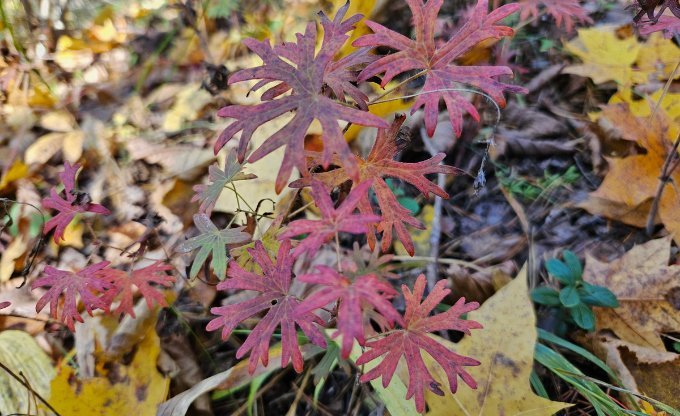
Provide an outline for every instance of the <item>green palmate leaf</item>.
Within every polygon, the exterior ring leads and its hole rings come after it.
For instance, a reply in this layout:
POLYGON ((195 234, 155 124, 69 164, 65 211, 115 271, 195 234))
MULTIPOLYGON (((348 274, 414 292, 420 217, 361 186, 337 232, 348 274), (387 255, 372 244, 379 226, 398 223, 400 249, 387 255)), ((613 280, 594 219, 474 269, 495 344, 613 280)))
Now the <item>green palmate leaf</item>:
POLYGON ((549 274, 553 276, 562 283, 566 285, 572 285, 576 283, 576 279, 570 268, 563 262, 555 258, 552 258, 545 262, 545 266, 549 274))
POLYGON ((558 291, 550 287, 542 286, 543 287, 538 287, 531 291, 531 296, 532 300, 537 303, 548 306, 558 306, 561 304, 558 291))
POLYGON ((198 249, 191 268, 190 277, 194 278, 198 273, 210 254, 212 254, 211 264, 214 271, 220 280, 224 280, 226 275, 228 256, 228 250, 227 245, 240 244, 246 243, 251 237, 249 234, 242 231, 244 227, 219 229, 215 226, 207 215, 203 214, 196 214, 193 218, 196 226, 201 233, 197 236, 183 242, 176 248, 176 252, 187 253, 198 249))
POLYGON ((560 291, 559 295, 559 299, 562 305, 568 308, 573 307, 577 305, 581 302, 578 292, 575 286, 566 286, 560 291))
POLYGON ((192 197, 191 202, 200 201, 199 213, 200 212, 210 215, 219 197, 225 186, 232 182, 242 180, 253 179, 257 177, 252 174, 248 174, 240 173, 243 165, 237 161, 236 153, 232 151, 228 155, 225 164, 224 170, 220 170, 218 164, 214 164, 209 167, 209 177, 210 183, 206 184, 196 185, 192 189, 197 193, 192 197))
POLYGON ((569 309, 570 314, 575 323, 580 327, 586 330, 590 330, 594 329, 595 323, 595 317, 591 309, 586 305, 582 303, 578 303, 577 305, 569 309))
POLYGON ((579 259, 576 254, 569 250, 565 250, 563 253, 563 259, 567 266, 570 270, 572 275, 576 280, 580 280, 583 273, 582 265, 579 259))
POLYGON ((582 287, 579 290, 579 295, 582 301, 586 304, 592 306, 606 307, 615 308, 619 306, 619 303, 615 295, 610 290, 605 287, 584 283, 582 287))

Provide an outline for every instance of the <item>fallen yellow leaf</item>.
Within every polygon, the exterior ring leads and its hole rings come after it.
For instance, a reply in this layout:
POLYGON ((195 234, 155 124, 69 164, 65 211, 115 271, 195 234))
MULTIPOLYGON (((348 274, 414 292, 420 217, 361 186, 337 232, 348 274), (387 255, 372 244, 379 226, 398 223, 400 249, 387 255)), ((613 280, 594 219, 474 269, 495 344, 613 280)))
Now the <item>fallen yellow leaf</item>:
POLYGON ((81 39, 72 38, 66 35, 63 35, 59 37, 54 55, 54 61, 65 70, 71 72, 84 69, 90 65, 94 60, 94 53, 88 46, 86 42, 81 39))
MULTIPOLYGON (((671 41, 665 39, 661 31, 650 35, 649 39, 641 46, 637 61, 638 67, 643 69, 643 71, 657 74, 657 78, 661 80, 667 80, 672 74, 676 66, 680 61, 680 48, 671 41)), ((675 78, 680 77, 680 72, 678 72, 675 78)))
POLYGON ((175 101, 172 107, 165 115, 162 127, 164 131, 169 132, 177 131, 184 127, 185 123, 196 120, 200 110, 213 100, 209 92, 201 88, 199 83, 189 83, 177 93, 175 101))
POLYGON ((59 373, 52 382, 51 389, 50 402, 61 415, 116 416, 156 416, 157 406, 167 397, 169 380, 159 373, 155 365, 160 353, 159 339, 154 331, 150 331, 138 345, 131 362, 128 366, 118 362, 108 363, 107 368, 108 373, 88 379, 79 379, 74 369, 64 363, 61 367, 59 373))
POLYGON ((8 171, 0 178, 0 191, 1 191, 14 181, 25 177, 28 173, 28 166, 19 160, 15 160, 8 171))
MULTIPOLYGON (((609 165, 609 170, 600 186, 590 197, 599 199, 601 206, 603 201, 609 201, 614 205, 622 205, 641 214, 640 222, 646 221, 647 212, 641 212, 638 208, 654 199, 657 193, 657 189, 665 160, 672 150, 672 144, 680 130, 680 123, 670 120, 663 110, 657 111, 656 119, 635 117, 630 111, 626 103, 605 106, 599 120, 619 132, 621 138, 636 142, 646 152, 625 157, 605 157, 609 165)), ((677 214, 680 210, 680 194, 672 184, 666 184, 659 200, 658 214, 659 218, 669 232, 674 235, 675 240, 680 242, 680 218, 677 214)), ((616 213, 624 210, 618 209, 614 212, 609 212, 605 209, 600 212, 593 209, 592 213, 601 214, 617 220, 616 213)), ((672 183, 680 183, 680 171, 676 170, 671 174, 672 183)), ((592 204, 584 204, 583 207, 590 210, 592 204)), ((644 101, 649 107, 650 101, 644 101)))
POLYGON ((649 117, 656 106, 665 112, 671 120, 678 120, 680 117, 680 93, 674 93, 666 92, 665 95, 663 90, 659 90, 648 96, 637 99, 634 99, 632 89, 621 89, 609 99, 609 104, 623 103, 624 102, 628 104, 632 114, 639 117, 649 117))
POLYGON ((566 67, 562 72, 591 78, 595 84, 599 84, 609 81, 614 81, 623 86, 646 82, 650 72, 631 68, 637 60, 640 52, 641 46, 634 37, 619 39, 611 27, 590 28, 578 29, 578 37, 564 45, 566 50, 581 59, 582 63, 566 67))

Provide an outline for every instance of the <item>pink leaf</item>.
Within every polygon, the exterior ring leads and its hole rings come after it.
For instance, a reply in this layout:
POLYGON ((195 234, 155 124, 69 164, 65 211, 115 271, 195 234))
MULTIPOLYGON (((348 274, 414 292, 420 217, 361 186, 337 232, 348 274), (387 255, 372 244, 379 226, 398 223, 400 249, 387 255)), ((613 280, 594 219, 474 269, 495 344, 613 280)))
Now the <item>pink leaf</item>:
POLYGON ((78 299, 82 301, 87 311, 91 316, 94 309, 107 309, 107 302, 100 296, 111 287, 111 283, 102 276, 101 271, 110 264, 106 260, 89 266, 75 273, 70 271, 60 270, 50 266, 45 267, 43 276, 32 283, 31 290, 41 287, 49 287, 48 291, 39 299, 36 305, 36 311, 40 312, 49 301, 50 307, 50 316, 54 319, 60 319, 72 332, 74 328, 74 321, 84 322, 77 308, 78 299), (60 315, 59 313, 59 299, 63 296, 64 301, 60 315))
MULTIPOLYGON (((382 250, 387 252, 393 241, 393 229, 409 254, 413 255, 415 249, 407 225, 420 229, 425 228, 417 219, 412 216, 410 211, 401 205, 383 178, 392 178, 401 180, 414 186, 425 196, 432 195, 448 198, 448 194, 425 176, 433 173, 456 174, 461 171, 457 168, 439 164, 445 157, 445 153, 440 153, 427 160, 415 163, 400 162, 395 160, 403 145, 398 142, 399 131, 405 119, 405 115, 397 115, 389 129, 379 129, 375 143, 367 159, 359 159, 360 178, 361 182, 371 181, 381 213, 381 220, 375 227, 382 234, 382 250)), ((330 171, 312 174, 313 178, 322 182, 329 188, 334 188, 351 179, 344 168, 344 166, 330 171)), ((360 212, 367 215, 374 214, 374 210, 366 193, 357 204, 360 212)), ((372 227, 367 235, 370 246, 375 247, 376 237, 372 227)), ((309 179, 303 179, 291 183, 291 187, 299 187, 310 183, 309 179)), ((312 154, 312 160, 317 161, 319 156, 312 154)), ((353 188, 356 188, 357 182, 353 182, 353 188)), ((342 166, 341 161, 336 162, 342 166)))
POLYGON ((521 9, 520 20, 524 21, 531 17, 536 18, 540 16, 539 6, 544 6, 546 12, 553 17, 557 26, 564 26, 567 32, 572 32, 576 21, 587 24, 592 24, 593 20, 589 17, 587 12, 580 3, 579 0, 520 0, 521 9))
POLYGON ((670 39, 675 35, 680 35, 680 18, 673 16, 661 15, 656 23, 651 21, 641 22, 639 26, 640 34, 644 35, 648 35, 652 33, 662 31, 665 37, 670 39))
POLYGON ((370 274, 356 277, 353 281, 339 273, 335 269, 325 266, 317 266, 317 272, 313 274, 306 274, 299 277, 301 281, 322 286, 306 298, 299 307, 301 314, 320 309, 332 302, 338 302, 337 327, 338 331, 334 335, 334 337, 342 333, 342 358, 348 358, 355 338, 361 346, 365 345, 365 327, 371 324, 367 318, 367 312, 374 310, 384 317, 389 325, 403 321, 388 299, 396 296, 396 291, 387 283, 370 274))
POLYGON ((150 309, 156 304, 162 306, 167 306, 164 295, 151 285, 155 284, 164 287, 171 287, 175 280, 175 278, 166 274, 165 272, 173 269, 173 267, 160 261, 156 262, 143 268, 135 270, 131 273, 115 269, 106 269, 102 271, 102 275, 109 281, 111 288, 106 293, 103 298, 109 308, 114 300, 119 300, 120 302, 114 313, 123 315, 127 312, 132 318, 136 318, 134 311, 134 296, 136 288, 145 300, 150 309))
POLYGON ((230 77, 229 84, 256 79, 260 80, 252 89, 256 90, 273 82, 277 83, 262 95, 263 102, 254 106, 233 105, 220 109, 218 116, 237 119, 223 131, 215 145, 216 153, 236 134, 241 131, 238 153, 239 161, 243 161, 251 138, 256 129, 265 123, 289 112, 294 112, 294 118, 270 137, 249 156, 248 162, 254 162, 282 146, 287 146, 276 182, 276 193, 283 189, 294 167, 305 173, 304 140, 309 126, 316 118, 323 128, 324 152, 324 164, 328 165, 334 152, 347 164, 349 173, 355 178, 358 173, 354 157, 347 144, 338 121, 342 120, 357 124, 376 127, 386 127, 385 121, 372 114, 341 103, 327 96, 323 86, 328 86, 343 102, 345 92, 356 100, 361 107, 366 108, 365 95, 350 83, 355 80, 350 68, 368 60, 364 52, 359 51, 354 55, 336 62, 333 58, 349 37, 347 33, 362 16, 355 15, 342 22, 349 4, 339 10, 332 22, 322 13, 322 24, 324 28, 323 42, 319 52, 315 54, 317 31, 315 23, 310 23, 303 34, 297 34, 297 41, 272 47, 267 39, 261 42, 254 39, 245 39, 244 44, 264 61, 262 66, 241 70, 230 77), (289 90, 291 95, 280 97, 289 90))
POLYGON ((293 255, 297 257, 306 252, 312 257, 323 244, 331 240, 340 232, 355 234, 361 234, 366 233, 369 225, 380 221, 380 216, 372 214, 352 214, 360 202, 366 195, 371 183, 370 181, 363 182, 355 187, 337 209, 333 208, 333 203, 328 192, 320 181, 312 181, 312 196, 323 217, 319 220, 297 220, 290 223, 284 232, 280 235, 278 239, 286 239, 303 234, 308 234, 295 249, 293 255))
POLYGON ((429 335, 435 331, 446 330, 455 330, 470 334, 470 329, 482 328, 478 322, 460 319, 461 315, 478 308, 479 304, 476 302, 466 303, 463 297, 445 312, 429 317, 431 312, 450 291, 444 288, 446 281, 439 281, 429 295, 420 303, 426 284, 425 276, 421 274, 416 281, 413 293, 403 284, 402 289, 406 303, 403 329, 394 331, 382 339, 366 342, 367 351, 357 359, 356 364, 361 366, 382 356, 382 361, 375 367, 361 376, 360 381, 365 382, 381 377, 383 387, 388 386, 403 355, 408 369, 409 379, 406 400, 415 396, 416 410, 421 413, 425 411, 424 391, 427 389, 438 395, 444 395, 439 382, 433 378, 422 357, 422 350, 430 355, 442 368, 447 376, 451 393, 456 393, 458 376, 471 388, 476 388, 476 383, 463 367, 480 365, 477 360, 457 354, 449 350, 429 335))
POLYGON ((54 187, 50 191, 50 196, 42 200, 42 205, 47 208, 51 208, 60 211, 46 223, 43 232, 46 234, 53 229, 55 229, 54 240, 56 242, 63 238, 64 231, 73 219, 76 214, 88 212, 105 215, 109 215, 110 211, 101 205, 92 203, 88 194, 83 192, 76 191, 75 186, 75 176, 81 164, 70 165, 69 162, 64 162, 64 171, 59 175, 64 185, 64 200, 56 191, 54 187))
POLYGON ((406 0, 413 15, 416 37, 415 41, 374 22, 365 22, 375 33, 359 37, 352 45, 360 47, 387 47, 397 52, 380 58, 366 67, 357 80, 364 81, 379 74, 384 74, 381 83, 383 87, 398 75, 413 71, 425 71, 425 83, 412 109, 412 113, 424 106, 425 127, 429 136, 433 135, 436 127, 440 101, 444 101, 455 133, 459 136, 462 131, 463 111, 467 112, 478 121, 479 115, 476 109, 460 92, 451 90, 466 85, 476 88, 489 96, 501 106, 505 105, 504 91, 519 93, 527 92, 523 88, 496 81, 495 77, 512 74, 511 68, 498 66, 457 66, 452 62, 481 42, 491 38, 497 39, 514 34, 510 27, 495 24, 518 10, 519 4, 506 4, 488 14, 488 0, 479 0, 467 23, 446 42, 438 46, 435 40, 436 18, 444 0, 406 0))
POLYGON ((262 312, 266 312, 253 329, 236 353, 236 357, 240 358, 250 352, 249 370, 252 374, 260 360, 264 366, 268 365, 270 342, 276 328, 281 327, 282 360, 282 368, 292 360, 294 369, 300 374, 304 365, 297 338, 296 326, 301 328, 313 344, 326 347, 325 339, 317 326, 323 322, 312 313, 300 313, 296 311, 300 300, 290 292, 294 259, 290 254, 291 244, 288 239, 280 245, 275 264, 270 258, 261 241, 256 241, 254 248, 248 251, 262 271, 262 275, 246 271, 233 261, 229 263, 228 278, 216 287, 220 290, 249 290, 259 292, 257 296, 247 300, 225 306, 212 308, 211 313, 219 316, 208 323, 207 330, 212 331, 222 328, 222 338, 227 339, 235 328, 243 321, 262 312))

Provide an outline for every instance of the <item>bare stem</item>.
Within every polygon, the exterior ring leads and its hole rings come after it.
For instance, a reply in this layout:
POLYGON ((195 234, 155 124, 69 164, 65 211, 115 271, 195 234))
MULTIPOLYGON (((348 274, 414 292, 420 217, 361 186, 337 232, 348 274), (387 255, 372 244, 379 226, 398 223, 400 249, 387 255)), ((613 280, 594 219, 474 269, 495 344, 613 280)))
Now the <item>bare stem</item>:
POLYGON ((680 159, 678 159, 678 148, 680 145, 680 133, 674 142, 674 143, 664 162, 653 202, 648 215, 645 229, 647 234, 651 235, 653 231, 655 218, 657 214, 664 189, 666 184, 672 180, 671 176, 680 163, 680 159))
POLYGON ((11 369, 7 367, 4 363, 0 362, 0 369, 4 370, 7 373, 25 387, 33 394, 55 414, 58 416, 61 416, 51 404, 37 392, 26 382, 20 377, 14 373, 11 369))

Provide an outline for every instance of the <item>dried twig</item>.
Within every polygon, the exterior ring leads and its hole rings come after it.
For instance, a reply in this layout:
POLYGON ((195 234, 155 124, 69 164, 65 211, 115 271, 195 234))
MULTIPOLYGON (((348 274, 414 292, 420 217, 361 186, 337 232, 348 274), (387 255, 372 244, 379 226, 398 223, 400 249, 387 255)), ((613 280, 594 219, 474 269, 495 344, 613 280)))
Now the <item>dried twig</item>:
MULTIPOLYGON (((427 264, 426 272, 428 287, 428 291, 432 291, 438 280, 438 262, 440 246, 441 232, 441 222, 443 201, 441 197, 435 195, 433 207, 433 216, 429 241, 430 245, 430 251, 429 256, 434 260, 427 264)), ((425 147, 432 157, 436 156, 438 153, 431 142, 428 139, 424 128, 421 128, 421 136, 425 147)), ((441 189, 445 189, 445 175, 442 173, 437 173, 437 184, 441 189)))

